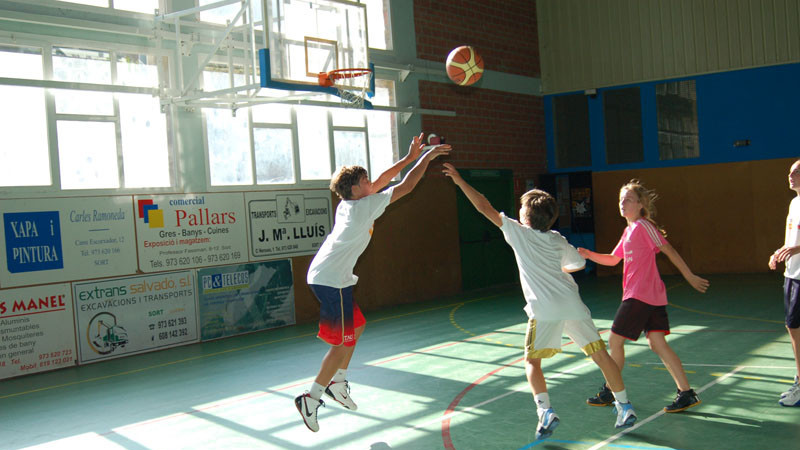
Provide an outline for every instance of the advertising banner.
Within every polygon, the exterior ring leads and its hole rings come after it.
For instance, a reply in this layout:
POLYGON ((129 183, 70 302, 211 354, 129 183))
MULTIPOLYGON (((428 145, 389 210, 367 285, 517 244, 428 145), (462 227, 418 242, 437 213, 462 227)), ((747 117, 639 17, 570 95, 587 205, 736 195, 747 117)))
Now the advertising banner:
POLYGON ((115 358, 198 341, 194 275, 191 271, 174 272, 73 284, 73 296, 75 300, 75 327, 78 341, 79 361, 83 363, 115 358))
POLYGON ((243 197, 241 193, 221 194, 186 194, 147 196, 135 196, 137 211, 136 227, 138 238, 139 260, 139 268, 146 273, 189 268, 220 265, 247 261, 246 228, 243 197))
POLYGON ((198 270, 198 282, 201 335, 202 341, 288 325, 295 324, 294 294, 291 262, 287 259, 274 261, 220 267, 198 270))
POLYGON ((254 260, 281 257, 289 257, 315 254, 332 227, 331 194, 329 190, 307 190, 301 191, 245 193, 245 200, 247 204, 250 234, 250 257, 254 260))
POLYGON ((0 258, 0 286, 4 288, 42 283, 43 279, 53 282, 131 274, 136 272, 136 251, 132 200, 130 196, 98 197, 47 199, 0 200, 1 221, 0 240, 5 250, 0 258))
POLYGON ((69 284, 54 284, 27 288, 11 289, 0 291, 0 379, 66 367, 75 365, 76 357, 72 303, 69 284))

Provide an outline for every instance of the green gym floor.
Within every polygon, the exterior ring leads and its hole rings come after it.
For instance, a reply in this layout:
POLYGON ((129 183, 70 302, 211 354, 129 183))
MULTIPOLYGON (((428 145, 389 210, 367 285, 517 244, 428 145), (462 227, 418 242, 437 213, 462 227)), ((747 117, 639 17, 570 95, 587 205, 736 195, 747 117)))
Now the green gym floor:
MULTIPOLYGON (((535 442, 536 411, 525 376, 521 349, 526 323, 520 289, 506 288, 368 313, 366 330, 358 346, 348 374, 358 411, 351 413, 332 401, 319 411, 320 432, 309 432, 293 405, 293 398, 310 386, 327 346, 315 338, 315 325, 301 325, 0 382, 0 448, 137 450, 184 449, 526 449, 569 450, 602 449, 759 450, 798 448, 800 440, 800 409, 778 406, 779 394, 790 386, 795 371, 789 339, 783 325, 782 277, 778 274, 708 276, 712 285, 705 295, 694 292, 680 277, 666 277, 672 333, 667 339, 682 360, 690 381, 704 403, 680 414, 664 414, 661 409, 674 398, 675 385, 644 339, 626 345, 627 364, 623 372, 627 390, 639 416, 636 426, 622 431, 615 429, 612 408, 587 406, 584 399, 596 392, 602 381, 601 372, 566 338, 562 353, 543 362, 552 404, 562 421, 551 438, 535 442)), ((580 279, 581 292, 604 338, 619 302, 619 277, 580 279)))

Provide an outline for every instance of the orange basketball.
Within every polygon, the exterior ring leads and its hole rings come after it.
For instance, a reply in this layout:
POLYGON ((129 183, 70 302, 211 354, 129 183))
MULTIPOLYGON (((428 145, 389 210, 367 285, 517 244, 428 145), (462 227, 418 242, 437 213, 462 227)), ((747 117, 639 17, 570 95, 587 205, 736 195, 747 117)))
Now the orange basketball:
POLYGON ((484 67, 482 59, 472 46, 461 46, 452 50, 449 54, 446 61, 446 69, 448 77, 455 83, 462 86, 468 86, 473 84, 481 78, 484 70, 484 67))

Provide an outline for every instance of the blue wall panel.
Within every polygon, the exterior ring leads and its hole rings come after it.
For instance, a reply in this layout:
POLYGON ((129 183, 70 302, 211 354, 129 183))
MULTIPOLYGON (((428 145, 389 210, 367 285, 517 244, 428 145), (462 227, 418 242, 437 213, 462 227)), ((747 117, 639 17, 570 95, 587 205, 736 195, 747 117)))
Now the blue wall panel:
POLYGON ((599 89, 595 98, 588 96, 591 140, 592 166, 555 169, 552 96, 545 96, 545 109, 548 164, 548 169, 552 174, 585 170, 606 171, 641 168, 668 167, 783 158, 800 156, 800 87, 800 64, 790 64, 630 85, 599 89), (694 79, 696 83, 700 154, 698 158, 659 161, 655 91, 655 86, 666 81, 678 81, 694 79), (606 163, 602 93, 607 91, 637 85, 641 91, 644 162, 610 165, 606 163), (734 141, 749 140, 750 146, 734 147, 734 141))

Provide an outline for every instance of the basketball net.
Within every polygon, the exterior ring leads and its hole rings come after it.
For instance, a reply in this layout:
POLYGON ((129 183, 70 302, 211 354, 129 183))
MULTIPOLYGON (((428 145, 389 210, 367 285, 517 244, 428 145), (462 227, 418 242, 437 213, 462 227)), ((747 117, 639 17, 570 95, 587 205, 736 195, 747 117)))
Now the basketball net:
POLYGON ((347 69, 340 69, 319 73, 318 82, 320 86, 331 87, 335 88, 343 106, 351 108, 363 108, 365 100, 372 78, 373 74, 371 70, 366 68, 349 68, 347 69), (336 82, 343 79, 344 83, 338 83, 336 82))

